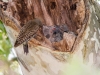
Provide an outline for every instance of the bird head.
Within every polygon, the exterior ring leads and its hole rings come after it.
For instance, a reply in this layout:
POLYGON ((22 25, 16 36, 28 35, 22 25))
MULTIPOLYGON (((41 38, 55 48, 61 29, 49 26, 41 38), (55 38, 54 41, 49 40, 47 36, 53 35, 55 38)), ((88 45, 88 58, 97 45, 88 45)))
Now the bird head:
POLYGON ((34 20, 41 28, 43 26, 42 21, 41 23, 40 19, 36 18, 34 20))

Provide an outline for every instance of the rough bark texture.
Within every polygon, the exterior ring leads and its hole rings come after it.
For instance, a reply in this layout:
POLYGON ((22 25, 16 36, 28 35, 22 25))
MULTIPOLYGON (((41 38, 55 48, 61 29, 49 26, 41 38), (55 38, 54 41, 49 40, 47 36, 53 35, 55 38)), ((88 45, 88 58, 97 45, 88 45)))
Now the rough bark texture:
MULTIPOLYGON (((70 0, 69 1, 63 0, 64 1, 56 0, 58 1, 54 0, 48 0, 50 1, 44 0, 29 0, 31 1, 25 0, 24 1, 18 0, 14 0, 16 1, 9 0, 6 11, 7 14, 4 14, 9 16, 7 17, 12 17, 14 22, 18 24, 15 25, 15 29, 16 27, 20 29, 21 29, 21 28, 25 23, 26 25, 26 22, 35 18, 37 18, 41 20, 44 25, 48 26, 59 25, 57 26, 62 25, 66 25, 68 27, 69 33, 64 33, 63 38, 64 36, 63 40, 56 42, 49 42, 51 41, 47 39, 40 33, 41 36, 40 37, 36 37, 37 40, 33 40, 36 41, 32 44, 46 46, 47 48, 47 46, 53 50, 63 51, 64 52, 68 51, 72 51, 73 48, 72 48, 74 44, 74 42, 76 38, 82 29, 84 30, 84 25, 88 19, 86 17, 90 16, 87 13, 86 5, 88 4, 83 0, 74 0, 70 1, 70 0)), ((11 27, 14 28, 14 25, 9 26, 11 27)), ((39 33, 40 32, 36 33, 39 34, 39 33)))
POLYGON ((69 30, 69 33, 66 33, 66 31, 63 35, 63 40, 56 42, 51 43, 47 38, 39 32, 36 34, 40 34, 42 36, 38 37, 35 37, 35 40, 34 38, 29 41, 29 54, 27 55, 24 54, 23 49, 21 44, 19 47, 15 48, 17 54, 20 62, 21 62, 21 67, 24 74, 25 75, 62 75, 62 74, 67 71, 62 70, 64 69, 66 64, 68 64, 73 57, 75 57, 83 62, 87 62, 90 65, 94 65, 99 66, 100 64, 99 60, 100 46, 99 48, 100 42, 100 36, 99 38, 100 30, 100 17, 98 13, 99 11, 100 13, 99 5, 95 2, 90 1, 92 0, 22 0, 9 0, 6 11, 2 10, 3 13, 0 13, 0 18, 5 24, 6 29, 9 35, 12 45, 14 45, 14 43, 19 32, 22 26, 28 21, 35 18, 39 18, 42 22, 43 24, 47 26, 60 25, 64 25, 68 26, 69 30))

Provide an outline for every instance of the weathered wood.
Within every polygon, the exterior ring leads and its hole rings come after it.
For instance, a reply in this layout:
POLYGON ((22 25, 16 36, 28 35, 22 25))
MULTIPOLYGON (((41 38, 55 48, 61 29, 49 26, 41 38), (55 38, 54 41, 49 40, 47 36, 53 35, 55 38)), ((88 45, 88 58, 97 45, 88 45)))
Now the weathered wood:
POLYGON ((95 6, 95 10, 98 12, 100 12, 99 10, 97 10, 96 6, 98 6, 97 3, 92 4, 91 4, 91 0, 48 0, 13 0, 9 0, 6 11, 2 10, 2 13, 0 13, 0 18, 5 24, 6 29, 9 35, 9 37, 13 45, 19 32, 21 28, 26 22, 35 18, 39 18, 42 22, 43 24, 47 26, 62 25, 67 25, 69 29, 69 31, 68 33, 64 32, 63 36, 63 40, 62 40, 58 42, 51 42, 39 31, 37 34, 41 36, 37 36, 29 41, 29 54, 27 55, 24 54, 23 50, 22 45, 16 48, 16 52, 21 63, 21 67, 25 75, 34 75, 32 74, 39 75, 62 75, 63 72, 67 72, 62 69, 63 68, 65 68, 66 63, 68 64, 73 57, 83 62, 87 62, 88 65, 91 61, 91 63, 90 65, 94 65, 98 66, 100 62, 99 61, 99 54, 100 46, 99 48, 100 43, 99 39, 100 31, 100 26, 99 17, 98 13, 95 13, 94 8, 95 6), (3 15, 3 19, 2 17, 3 15), (90 57, 91 55, 91 59, 90 57))
MULTIPOLYGON (((83 21, 90 15, 86 14, 88 9, 85 9, 89 7, 85 6, 88 4, 86 3, 84 4, 85 1, 83 0, 79 1, 81 0, 76 0, 68 1, 64 0, 62 1, 56 0, 58 1, 52 0, 47 1, 45 0, 40 0, 42 1, 37 0, 25 1, 27 0, 21 1, 22 0, 19 0, 15 1, 9 1, 6 11, 8 13, 5 15, 11 15, 7 18, 11 17, 15 18, 12 20, 17 21, 15 26, 16 26, 20 29, 25 23, 26 25, 26 22, 35 18, 39 18, 42 22, 43 24, 48 26, 57 25, 67 25, 69 29, 69 32, 73 32, 73 36, 73 38, 67 38, 66 40, 65 36, 71 37, 65 34, 66 35, 62 37, 64 37, 63 40, 62 40, 58 42, 53 42, 53 43, 49 40, 45 38, 44 40, 41 40, 37 38, 37 40, 33 40, 38 42, 38 44, 36 43, 33 44, 37 45, 35 44, 39 45, 39 44, 43 46, 45 46, 45 44, 52 48, 54 50, 62 51, 66 52, 68 51, 72 51, 74 43, 76 36, 78 36, 81 30, 82 32, 85 30, 82 31, 82 27, 83 28, 86 26, 86 22, 83 21), (60 46, 59 47, 59 48, 56 47, 60 46), (47 43, 49 42, 50 44, 47 43), (84 23, 84 27, 83 26, 84 23), (75 37, 74 35, 76 35, 75 37), (45 41, 46 40, 48 41, 45 41), (65 41, 67 42, 64 42, 65 41), (66 45, 63 45, 64 44, 66 45)), ((41 36, 40 36, 41 39, 45 37, 41 36)), ((39 32, 36 34, 40 34, 39 32)), ((69 33, 68 33, 69 35, 71 34, 69 33)), ((87 20, 88 22, 88 19, 87 20)), ((82 36, 82 33, 81 34, 82 36)))

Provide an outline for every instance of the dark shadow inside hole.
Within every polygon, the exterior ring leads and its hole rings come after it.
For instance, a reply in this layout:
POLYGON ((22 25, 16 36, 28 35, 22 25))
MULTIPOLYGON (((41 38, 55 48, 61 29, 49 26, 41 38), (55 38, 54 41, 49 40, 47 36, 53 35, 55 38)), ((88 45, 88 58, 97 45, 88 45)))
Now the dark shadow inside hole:
POLYGON ((15 14, 17 11, 14 11, 15 14))
POLYGON ((56 3, 55 2, 51 2, 50 5, 51 5, 51 9, 55 9, 56 5, 56 3))
POLYGON ((53 34, 57 34, 56 30, 55 32, 54 30, 53 34))
POLYGON ((76 2, 74 5, 73 3, 70 7, 71 10, 76 10, 76 2))
POLYGON ((48 38, 49 40, 50 36, 49 33, 48 35, 47 33, 46 38, 48 38))
POLYGON ((0 8, 3 8, 2 4, 0 4, 0 8))

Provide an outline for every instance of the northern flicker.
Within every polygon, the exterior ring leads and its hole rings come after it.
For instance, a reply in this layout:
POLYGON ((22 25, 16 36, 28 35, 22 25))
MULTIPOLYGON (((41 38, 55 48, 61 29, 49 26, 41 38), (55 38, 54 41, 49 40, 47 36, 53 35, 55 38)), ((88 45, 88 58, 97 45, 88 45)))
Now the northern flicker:
POLYGON ((40 20, 38 19, 34 19, 29 21, 21 28, 21 29, 17 38, 15 42, 14 48, 15 47, 16 47, 22 44, 23 44, 24 53, 26 53, 27 55, 28 51, 28 43, 27 42, 33 37, 34 37, 39 29, 40 27, 41 29, 43 25, 42 24, 40 20))

